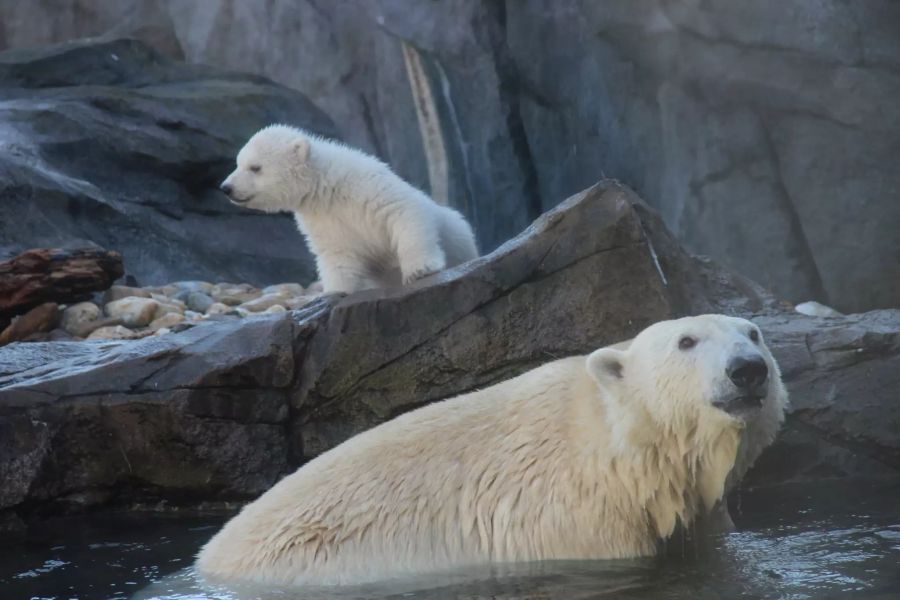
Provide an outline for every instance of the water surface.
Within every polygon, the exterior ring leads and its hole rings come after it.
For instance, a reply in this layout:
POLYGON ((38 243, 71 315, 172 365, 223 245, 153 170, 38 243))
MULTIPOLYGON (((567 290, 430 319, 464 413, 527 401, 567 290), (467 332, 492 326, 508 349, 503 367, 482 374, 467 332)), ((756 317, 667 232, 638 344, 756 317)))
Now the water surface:
POLYGON ((73 598, 193 600, 210 599, 307 600, 365 598, 421 600, 456 599, 554 599, 577 600, 599 598, 794 598, 900 598, 900 480, 888 481, 840 481, 811 484, 795 484, 742 492, 737 498, 739 509, 733 512, 739 531, 715 537, 707 544, 670 547, 666 558, 623 561, 580 561, 519 565, 491 570, 472 570, 356 588, 303 589, 211 586, 200 581, 190 568, 193 555, 224 521, 222 516, 96 515, 56 519, 35 525, 25 534, 6 535, 0 542, 0 598, 73 598))

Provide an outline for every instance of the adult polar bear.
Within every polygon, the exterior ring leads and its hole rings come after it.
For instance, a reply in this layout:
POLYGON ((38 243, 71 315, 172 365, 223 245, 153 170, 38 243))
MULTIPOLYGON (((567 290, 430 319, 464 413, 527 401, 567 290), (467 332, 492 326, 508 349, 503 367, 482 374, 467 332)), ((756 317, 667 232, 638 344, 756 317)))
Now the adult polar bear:
POLYGON ((478 254, 473 231, 462 215, 453 209, 440 205, 393 173, 387 165, 365 153, 288 126, 274 125, 260 130, 246 143, 237 156, 237 167, 220 186, 235 204, 268 212, 293 212, 298 226, 315 256, 324 292, 352 292, 370 288, 398 286, 475 258, 478 254))
POLYGON ((721 501, 729 477, 736 482, 773 438, 783 418, 786 395, 777 366, 754 324, 739 318, 709 315, 657 323, 640 333, 626 351, 606 347, 586 356, 561 359, 486 389, 420 408, 358 435, 317 458, 284 479, 229 522, 199 553, 197 566, 201 574, 263 582, 305 584, 357 583, 478 563, 558 559, 631 557, 654 554, 660 541, 671 535, 678 521, 689 524, 721 501))

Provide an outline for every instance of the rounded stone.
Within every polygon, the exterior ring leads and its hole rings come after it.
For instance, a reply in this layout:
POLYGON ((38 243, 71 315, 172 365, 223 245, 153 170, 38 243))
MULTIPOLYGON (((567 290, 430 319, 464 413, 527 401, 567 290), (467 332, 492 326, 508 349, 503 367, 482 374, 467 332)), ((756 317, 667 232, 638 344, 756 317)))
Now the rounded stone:
POLYGON ((152 331, 156 331, 163 328, 170 328, 184 321, 185 319, 184 315, 177 313, 168 313, 152 321, 149 325, 149 329, 152 331))
POLYGON ((274 305, 283 305, 290 297, 281 293, 274 293, 261 296, 258 298, 245 302, 240 305, 240 308, 250 312, 261 312, 269 308, 274 305))
POLYGON ((64 330, 73 335, 79 335, 79 331, 84 331, 85 324, 98 320, 101 315, 101 309, 95 304, 91 302, 81 302, 68 307, 63 311, 61 325, 64 330))
POLYGON ((128 297, 105 304, 105 311, 108 316, 121 319, 122 323, 128 327, 143 327, 149 324, 153 319, 159 304, 157 301, 150 298, 134 297, 128 297))
POLYGON ((201 313, 206 313, 208 310, 214 303, 213 299, 205 293, 198 291, 194 291, 189 293, 185 301, 190 310, 201 313))
POLYGON ((293 296, 299 296, 304 294, 305 290, 303 286, 297 283, 283 283, 279 284, 271 285, 261 289, 263 295, 274 293, 281 293, 293 296))
POLYGON ((119 339, 135 339, 146 336, 144 332, 139 332, 120 325, 112 326, 101 327, 92 332, 86 339, 90 340, 101 339, 108 339, 112 340, 119 339))

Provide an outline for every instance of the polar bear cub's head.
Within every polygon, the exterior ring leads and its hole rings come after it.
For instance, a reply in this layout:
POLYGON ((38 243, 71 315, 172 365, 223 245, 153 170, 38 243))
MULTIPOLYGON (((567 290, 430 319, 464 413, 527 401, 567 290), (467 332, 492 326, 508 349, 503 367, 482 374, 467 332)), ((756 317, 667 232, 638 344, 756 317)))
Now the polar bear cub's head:
MULTIPOLYGON (((620 451, 626 452, 671 440, 681 451, 695 452, 700 462, 719 461, 716 488, 722 483, 726 474, 733 481, 741 477, 764 448, 772 442, 783 419, 787 396, 778 367, 756 325, 744 319, 718 315, 705 315, 655 323, 640 333, 626 348, 602 348, 588 356, 586 365, 589 373, 601 389, 609 417, 612 442, 620 451)), ((721 493, 719 489, 709 489, 710 496, 721 493)))
POLYGON ((220 188, 235 204, 268 212, 289 211, 298 210, 303 199, 314 187, 312 179, 315 175, 310 164, 311 137, 301 130, 283 125, 271 125, 253 135, 238 153, 236 169, 225 179, 220 188))

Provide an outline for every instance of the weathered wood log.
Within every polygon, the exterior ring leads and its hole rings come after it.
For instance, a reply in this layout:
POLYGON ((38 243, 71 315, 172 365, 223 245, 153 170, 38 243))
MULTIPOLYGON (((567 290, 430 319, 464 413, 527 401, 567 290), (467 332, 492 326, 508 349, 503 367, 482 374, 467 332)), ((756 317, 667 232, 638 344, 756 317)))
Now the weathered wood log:
POLYGON ((108 289, 114 281, 123 275, 122 259, 120 253, 97 248, 67 249, 44 249, 29 250, 5 262, 0 262, 0 320, 29 310, 46 302, 70 303, 82 300, 94 292, 108 289))

